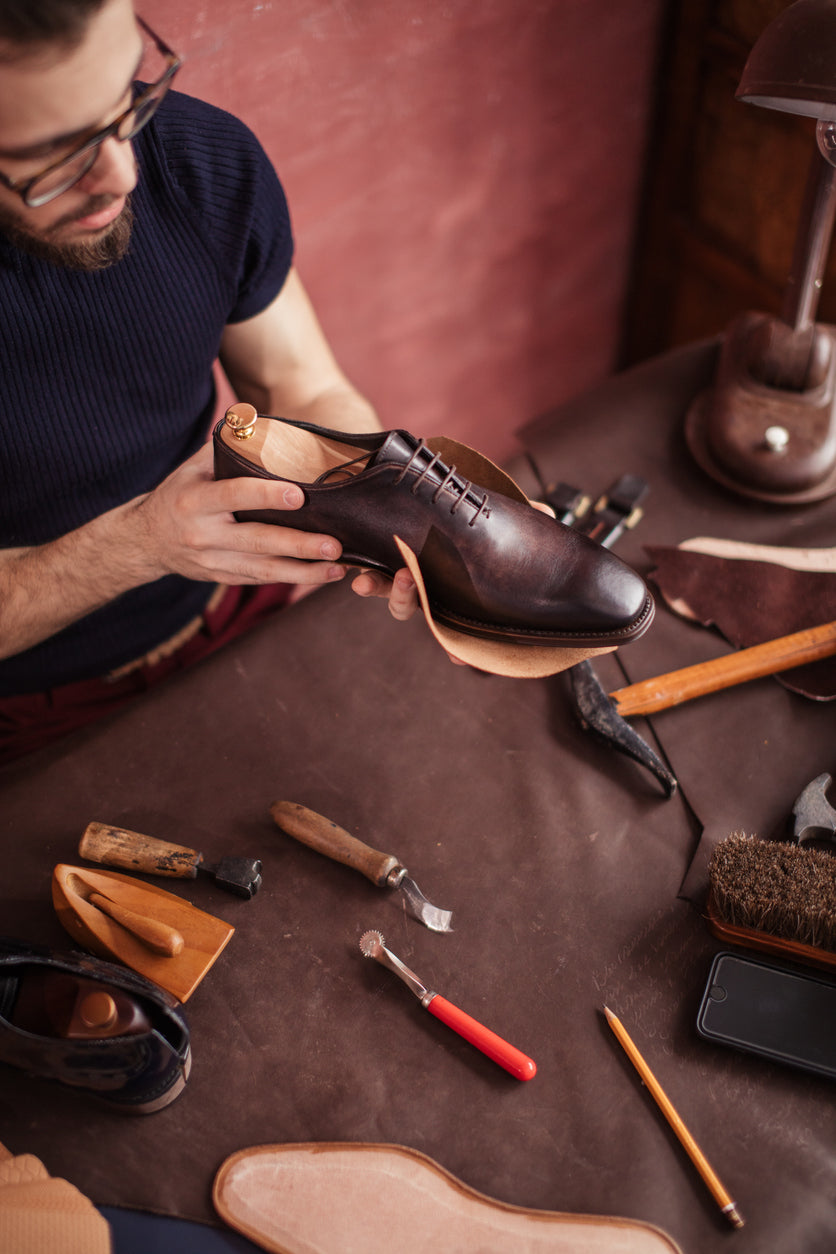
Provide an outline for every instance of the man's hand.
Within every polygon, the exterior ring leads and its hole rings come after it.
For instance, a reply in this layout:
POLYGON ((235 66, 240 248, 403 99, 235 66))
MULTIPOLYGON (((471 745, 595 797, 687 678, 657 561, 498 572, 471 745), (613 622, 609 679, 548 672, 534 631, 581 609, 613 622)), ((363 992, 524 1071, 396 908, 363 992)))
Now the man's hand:
POLYGON ((298 485, 246 478, 214 481, 212 444, 206 444, 151 492, 114 509, 54 541, 28 548, 0 550, 0 657, 11 656, 47 638, 129 590, 172 573, 207 582, 248 584, 280 582, 315 585, 343 578, 346 569, 336 562, 342 550, 334 538, 267 524, 235 521, 233 511, 241 509, 296 509, 303 501, 298 485))
POLYGON ((213 477, 211 444, 207 444, 136 505, 134 519, 137 529, 137 574, 141 581, 174 572, 192 579, 234 584, 251 584, 281 582, 315 585, 343 578, 346 568, 335 564, 342 551, 337 539, 274 524, 235 520, 234 512, 242 510, 296 510, 304 503, 303 491, 295 484, 245 477, 216 481, 213 477))

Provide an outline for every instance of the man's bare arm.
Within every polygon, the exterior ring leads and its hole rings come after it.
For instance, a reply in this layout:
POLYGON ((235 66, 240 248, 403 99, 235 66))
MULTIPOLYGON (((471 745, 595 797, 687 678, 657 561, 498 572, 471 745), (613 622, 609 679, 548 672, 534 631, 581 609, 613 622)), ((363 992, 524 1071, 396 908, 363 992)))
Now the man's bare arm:
POLYGON ((207 444, 152 492, 116 508, 52 542, 32 548, 0 550, 0 657, 9 657, 41 641, 132 588, 173 573, 197 580, 235 584, 283 582, 318 584, 342 576, 345 570, 333 564, 341 549, 332 538, 259 523, 235 523, 233 509, 297 508, 303 498, 297 487, 253 479, 214 481, 211 445, 207 444))
POLYGON ((292 268, 279 296, 263 311, 245 322, 228 325, 221 340, 220 360, 237 398, 249 402, 261 413, 303 420, 340 430, 361 432, 381 430, 381 424, 372 406, 350 383, 335 359, 297 272, 292 268))
MULTIPOLYGON (((343 576, 343 569, 334 565, 341 548, 333 538, 260 523, 236 523, 233 510, 298 508, 304 499, 296 485, 244 478, 217 482, 213 479, 211 446, 207 444, 151 492, 116 508, 56 540, 32 548, 0 550, 0 657, 9 657, 49 637, 128 590, 171 573, 205 581, 234 584, 284 582, 315 585, 343 576)), ((370 405, 351 386, 337 366, 297 276, 292 272, 280 294, 261 315, 226 329, 222 345, 222 361, 240 397, 265 412, 276 412, 343 429, 368 430, 380 425, 370 405)), ((398 584, 390 591, 377 576, 361 575, 354 583, 360 593, 389 595, 394 616, 407 618, 414 608, 414 589, 398 584)))
MULTIPOLYGON (((348 381, 335 359, 297 272, 292 269, 280 295, 264 312, 245 322, 228 326, 222 339, 220 359, 237 397, 250 403, 261 413, 297 419, 340 430, 363 432, 381 430, 381 424, 372 406, 348 381)), ((410 618, 417 608, 417 594, 410 573, 404 568, 390 581, 377 572, 367 571, 353 579, 352 587, 359 595, 387 597, 391 614, 399 620, 410 618)))

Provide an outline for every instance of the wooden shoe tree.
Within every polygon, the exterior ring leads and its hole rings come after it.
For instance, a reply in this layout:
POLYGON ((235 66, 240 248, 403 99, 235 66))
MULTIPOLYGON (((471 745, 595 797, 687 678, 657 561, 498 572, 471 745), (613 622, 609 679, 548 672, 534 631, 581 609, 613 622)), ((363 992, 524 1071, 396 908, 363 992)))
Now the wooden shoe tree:
MULTIPOLYGON (((253 406, 242 402, 229 407, 220 435, 221 440, 240 456, 278 477, 301 483, 313 483, 324 474, 357 458, 359 452, 355 447, 324 439, 302 429, 283 423, 267 421, 259 422, 257 413, 253 406)), ((363 457, 346 471, 346 477, 357 473, 364 468, 367 457, 363 457)))
POLYGON ((98 956, 123 963, 185 1002, 225 947, 235 930, 231 925, 199 909, 174 894, 119 873, 59 864, 53 869, 52 898, 60 922, 70 936, 98 956))

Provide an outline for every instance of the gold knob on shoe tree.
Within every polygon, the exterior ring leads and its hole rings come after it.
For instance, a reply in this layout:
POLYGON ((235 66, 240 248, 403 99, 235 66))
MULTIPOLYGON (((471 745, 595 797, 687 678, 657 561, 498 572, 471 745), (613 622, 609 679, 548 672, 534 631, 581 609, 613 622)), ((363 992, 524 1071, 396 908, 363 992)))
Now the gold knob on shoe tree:
POLYGON ((255 426, 258 415, 255 407, 248 403, 240 402, 229 407, 226 412, 225 418, 236 439, 245 440, 251 438, 255 430, 255 426))

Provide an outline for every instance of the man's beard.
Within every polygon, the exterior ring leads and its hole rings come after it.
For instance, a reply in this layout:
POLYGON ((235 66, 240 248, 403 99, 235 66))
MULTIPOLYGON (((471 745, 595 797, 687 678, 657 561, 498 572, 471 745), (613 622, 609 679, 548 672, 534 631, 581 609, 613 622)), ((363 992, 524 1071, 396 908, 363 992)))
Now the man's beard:
MULTIPOLYGON (((123 258, 128 251, 134 219, 129 196, 121 213, 100 235, 87 242, 63 243, 54 241, 49 236, 68 223, 62 219, 42 235, 34 235, 22 226, 17 216, 0 207, 0 231, 17 249, 58 266, 84 271, 94 271, 106 268, 123 258)), ((73 219, 82 216, 86 217, 107 207, 113 200, 112 196, 102 195, 90 198, 82 213, 73 215, 73 219)))

